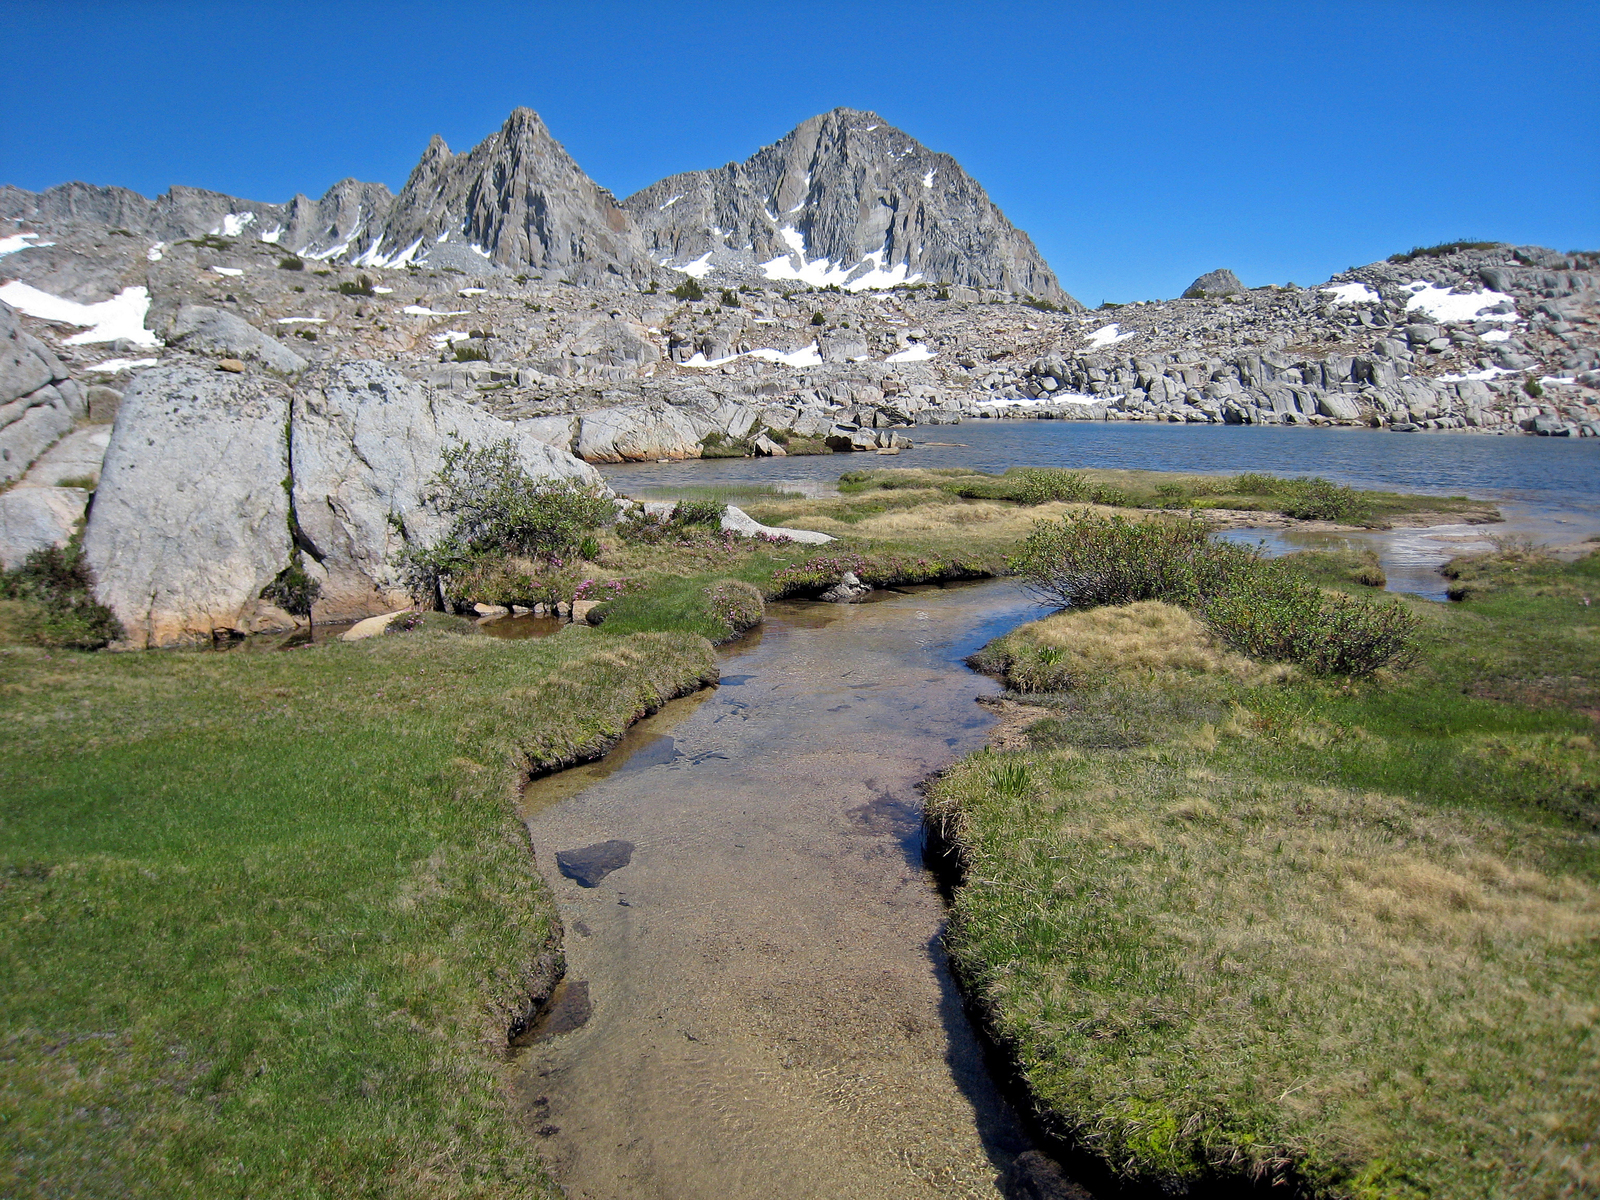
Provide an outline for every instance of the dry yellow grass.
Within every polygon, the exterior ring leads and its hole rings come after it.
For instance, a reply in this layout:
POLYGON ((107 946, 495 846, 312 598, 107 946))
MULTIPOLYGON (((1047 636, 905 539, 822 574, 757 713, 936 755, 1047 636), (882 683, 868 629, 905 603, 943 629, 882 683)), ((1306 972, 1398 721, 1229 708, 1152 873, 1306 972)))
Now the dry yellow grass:
POLYGON ((1058 613, 1022 627, 988 645, 976 660, 983 669, 1002 674, 1013 686, 1026 691, 1059 691, 1164 672, 1227 677, 1244 681, 1283 676, 1287 667, 1262 665, 1225 648, 1203 624, 1184 609, 1158 601, 1145 601, 1132 604, 1058 613))

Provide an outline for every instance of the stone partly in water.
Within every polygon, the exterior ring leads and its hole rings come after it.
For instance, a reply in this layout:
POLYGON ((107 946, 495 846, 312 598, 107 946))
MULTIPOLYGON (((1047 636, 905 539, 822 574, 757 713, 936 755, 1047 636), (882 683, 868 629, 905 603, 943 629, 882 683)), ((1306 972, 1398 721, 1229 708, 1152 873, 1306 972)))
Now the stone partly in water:
POLYGON ((609 874, 630 864, 634 844, 626 841, 611 839, 577 849, 557 852, 556 859, 560 873, 586 888, 594 888, 609 874))
POLYGON ((852 572, 846 571, 838 584, 821 593, 819 599, 833 603, 851 603, 861 599, 872 591, 870 585, 865 584, 852 572))

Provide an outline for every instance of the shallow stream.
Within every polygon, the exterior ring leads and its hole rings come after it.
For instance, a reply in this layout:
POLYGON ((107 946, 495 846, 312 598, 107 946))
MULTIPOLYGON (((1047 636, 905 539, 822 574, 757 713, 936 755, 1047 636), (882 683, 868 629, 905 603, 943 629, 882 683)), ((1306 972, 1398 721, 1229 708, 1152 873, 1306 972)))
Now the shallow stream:
POLYGON ((608 759, 530 784, 524 814, 567 927, 568 982, 551 1033, 525 1050, 519 1081, 528 1121, 543 1134, 553 1171, 574 1198, 995 1197, 997 1176, 1028 1143, 990 1080, 939 948, 943 903, 921 859, 919 780, 983 742, 992 717, 974 701, 997 686, 963 667, 963 656, 1039 611, 1009 582, 912 588, 866 604, 773 603, 761 630, 725 651, 721 686, 670 705, 636 728, 608 759), (587 888, 556 872, 556 853, 615 839, 633 844, 628 863, 587 888))

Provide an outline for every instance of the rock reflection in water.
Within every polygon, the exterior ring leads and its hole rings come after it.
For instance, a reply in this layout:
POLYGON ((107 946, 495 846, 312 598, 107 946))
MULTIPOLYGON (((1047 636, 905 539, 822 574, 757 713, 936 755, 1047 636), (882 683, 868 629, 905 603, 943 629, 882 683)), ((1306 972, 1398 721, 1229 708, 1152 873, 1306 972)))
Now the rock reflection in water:
POLYGON ((972 701, 997 687, 959 661, 989 637, 1038 613, 1009 583, 990 583, 892 596, 868 605, 773 604, 762 638, 745 640, 726 655, 727 683, 692 702, 669 704, 634 741, 631 758, 573 788, 559 775, 529 784, 525 799, 530 833, 568 924, 569 970, 587 984, 592 1012, 586 1025, 526 1050, 518 1087, 558 1178, 573 1197, 872 1197, 995 1196, 997 1180, 1027 1143, 990 1080, 939 948, 943 904, 920 860, 919 779, 959 754, 981 746, 991 716, 972 701), (588 890, 554 872, 555 851, 610 839, 634 843, 630 865, 588 890))

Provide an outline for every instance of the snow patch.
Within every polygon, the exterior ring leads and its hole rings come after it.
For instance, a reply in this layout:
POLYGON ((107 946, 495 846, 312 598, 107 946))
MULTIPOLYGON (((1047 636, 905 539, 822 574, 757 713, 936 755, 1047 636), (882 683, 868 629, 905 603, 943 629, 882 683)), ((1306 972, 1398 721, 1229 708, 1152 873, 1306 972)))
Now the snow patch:
POLYGON ((134 359, 116 358, 85 367, 86 371, 114 374, 126 370, 138 369, 156 365, 159 360, 155 358, 134 359))
POLYGON ((1508 341, 1511 335, 1509 331, 1505 329, 1491 330, 1479 335, 1479 340, 1486 342, 1501 342, 1508 341))
POLYGON ((269 244, 277 244, 283 231, 281 225, 275 225, 273 229, 260 235, 260 241, 269 244))
POLYGON ((160 345, 159 339, 144 327, 143 322, 150 305, 148 290, 142 286, 125 289, 109 300, 87 305, 60 298, 18 281, 13 281, 0 288, 0 300, 38 319, 87 327, 85 331, 66 339, 65 345, 79 345, 127 339, 137 345, 151 347, 160 345))
POLYGON ((448 330, 441 334, 435 335, 432 339, 436 347, 442 348, 458 340, 464 340, 469 338, 470 334, 464 331, 448 330))
POLYGON ((1363 283, 1354 282, 1318 289, 1331 296, 1333 305, 1376 303, 1381 300, 1380 295, 1363 283))
POLYGON ((783 352, 768 348, 759 348, 744 354, 735 354, 708 361, 700 351, 681 365, 698 368, 714 368, 733 362, 741 357, 752 357, 797 368, 823 365, 818 344, 815 340, 808 347, 790 352, 783 352))
POLYGON ((444 243, 450 237, 450 230, 446 229, 440 233, 436 239, 436 244, 444 243))
POLYGON ((471 251, 488 260, 491 256, 490 252, 484 249, 480 246, 474 243, 469 246, 471 251))
POLYGON ((712 251, 707 251, 704 255, 684 265, 673 268, 698 280, 707 276, 714 269, 710 262, 712 251))
POLYGON ((921 273, 908 274, 909 266, 903 262, 890 269, 885 266, 882 251, 875 251, 853 266, 834 267, 830 259, 807 260, 805 256, 806 245, 803 235, 791 225, 780 228, 780 236, 792 251, 792 255, 775 258, 759 266, 767 279, 805 282, 813 287, 840 286, 851 292, 888 288, 922 279, 921 273), (855 278, 850 278, 864 266, 869 267, 865 273, 855 278))
POLYGON ((686 194, 676 194, 663 204, 659 206, 658 211, 664 211, 672 206, 684 198, 686 194))
POLYGON ((236 237, 248 226, 256 220, 254 212, 230 213, 225 215, 218 227, 214 228, 209 232, 214 236, 236 237))
POLYGON ((213 265, 211 269, 219 274, 230 277, 241 277, 243 274, 243 270, 238 268, 232 268, 213 265))
POLYGON ((147 261, 152 263, 161 261, 164 257, 165 242, 156 242, 146 252, 147 261))
POLYGON ((488 289, 477 287, 458 289, 458 295, 465 297, 481 295, 486 293, 488 289))
POLYGON ((37 239, 40 235, 36 233, 23 233, 0 239, 0 257, 26 249, 35 248, 42 248, 55 245, 52 241, 30 245, 30 239, 37 239))
POLYGON ((1415 281, 1407 286, 1413 294, 1406 306, 1406 311, 1421 311, 1436 320, 1445 323, 1479 320, 1516 322, 1513 297, 1490 290, 1468 294, 1459 294, 1423 281, 1415 281), (1513 312, 1497 314, 1485 314, 1482 310, 1509 303, 1513 312))
POLYGON ((925 189, 931 189, 936 173, 936 169, 930 169, 923 177, 922 184, 925 189))
POLYGON ((406 305, 402 310, 403 314, 432 317, 440 316, 469 315, 469 310, 436 311, 423 305, 406 305))
POLYGON ((1573 385, 1576 381, 1575 377, 1567 377, 1545 376, 1538 381, 1543 385, 1573 385))
POLYGON ((1119 334, 1119 326, 1116 322, 1096 330, 1090 335, 1088 341, 1089 348, 1097 350, 1133 337, 1137 331, 1129 331, 1119 334))
POLYGON ((383 295, 392 294, 395 289, 384 287, 380 287, 376 286, 372 289, 374 293, 383 295))
POLYGON ((1438 382, 1482 381, 1492 380, 1504 375, 1517 375, 1519 371, 1496 367, 1491 367, 1480 371, 1461 374, 1445 374, 1435 377, 1438 382))
POLYGON ((387 262, 386 266, 391 269, 403 268, 410 263, 422 244, 423 238, 419 237, 387 262))
POLYGON ((318 324, 327 322, 325 318, 315 317, 287 317, 277 319, 276 323, 282 325, 298 323, 314 323, 318 324))
POLYGON ((926 361, 936 357, 936 352, 932 351, 922 344, 913 344, 907 348, 886 358, 886 363, 894 363, 926 361))

